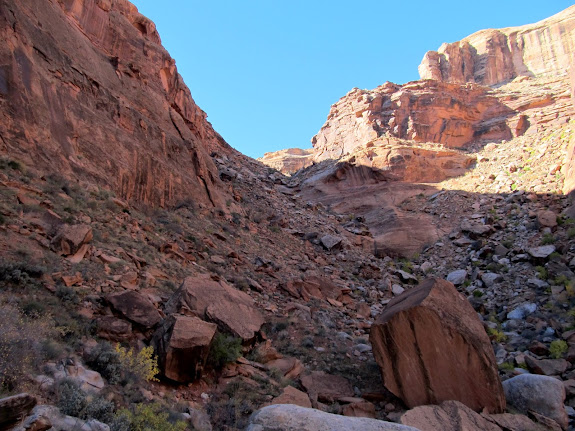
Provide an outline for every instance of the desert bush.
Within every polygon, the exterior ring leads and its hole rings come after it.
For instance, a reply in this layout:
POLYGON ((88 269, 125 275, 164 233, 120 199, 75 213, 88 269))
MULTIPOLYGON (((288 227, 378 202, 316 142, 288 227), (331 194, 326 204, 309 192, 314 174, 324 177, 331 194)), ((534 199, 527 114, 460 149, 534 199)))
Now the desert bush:
POLYGON ((87 355, 86 361, 93 369, 99 372, 112 384, 116 384, 120 383, 125 384, 129 381, 157 381, 156 376, 159 372, 157 361, 153 355, 153 348, 150 346, 146 347, 139 352, 135 352, 132 348, 127 349, 119 345, 113 347, 108 343, 102 342, 87 355))
POLYGON ((169 413, 165 412, 163 407, 155 402, 151 404, 141 404, 137 405, 132 409, 121 409, 111 424, 111 431, 184 431, 186 428, 186 423, 182 421, 178 421, 174 423, 169 421, 169 413))
POLYGON ((114 419, 115 405, 110 401, 100 396, 91 398, 83 391, 77 382, 71 379, 63 379, 58 384, 56 391, 58 398, 57 405, 62 413, 71 416, 80 418, 85 420, 94 419, 104 423, 111 423, 114 419))
POLYGON ((45 305, 42 303, 32 299, 26 301, 21 304, 21 308, 24 315, 31 318, 35 318, 41 316, 45 311, 45 305))
POLYGON ((95 419, 103 423, 109 424, 113 422, 115 415, 115 407, 114 403, 100 396, 93 399, 87 404, 85 408, 82 412, 80 417, 83 419, 95 419))
POLYGON ((132 348, 126 349, 118 344, 115 348, 115 350, 118 354, 120 363, 125 372, 130 373, 138 379, 149 381, 159 381, 155 376, 159 373, 159 371, 156 358, 154 356, 154 351, 152 346, 144 347, 141 351, 136 353, 132 348))
POLYGON ((553 340, 555 341, 551 342, 549 351, 552 358, 557 359, 561 358, 568 350, 568 346, 566 342, 563 340, 553 340))
POLYGON ((57 406, 63 414, 76 417, 80 417, 85 409, 88 403, 86 395, 75 381, 70 379, 63 379, 58 384, 56 392, 58 397, 57 406))
POLYGON ((32 371, 42 359, 42 355, 40 343, 51 335, 51 324, 49 319, 45 317, 33 319, 28 318, 13 307, 8 305, 0 305, 0 314, 2 318, 2 324, 0 324, 0 392, 10 392, 18 388, 25 380, 26 375, 32 371))
POLYGON ((68 302, 72 304, 76 304, 79 303, 79 298, 77 292, 72 287, 68 287, 63 285, 59 285, 56 289, 55 295, 64 302, 68 302))
POLYGON ((86 357, 86 363, 93 369, 97 371, 112 384, 119 384, 122 380, 122 367, 119 354, 108 342, 103 342, 98 344, 86 357))
POLYGON ((42 276, 46 271, 45 267, 33 265, 23 262, 19 263, 6 263, 0 264, 0 282, 4 281, 14 284, 23 285, 31 283, 42 276))
POLYGON ((242 349, 241 339, 228 335, 217 333, 212 342, 208 359, 208 363, 216 369, 221 368, 227 364, 236 361, 238 357, 241 357, 242 349))

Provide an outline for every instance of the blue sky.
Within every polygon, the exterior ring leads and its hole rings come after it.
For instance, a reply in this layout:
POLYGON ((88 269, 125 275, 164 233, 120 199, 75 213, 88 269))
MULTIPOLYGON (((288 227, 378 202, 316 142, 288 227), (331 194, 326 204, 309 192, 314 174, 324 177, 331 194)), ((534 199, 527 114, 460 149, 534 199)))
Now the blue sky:
POLYGON ((506 27, 536 22, 569 7, 572 2, 559 0, 547 1, 484 0, 480 2, 446 1, 437 2, 412 0, 408 2, 317 0, 249 0, 243 1, 223 0, 132 0, 140 12, 155 22, 163 44, 170 53, 197 103, 208 115, 208 119, 229 144, 246 155, 256 158, 267 152, 292 147, 311 148, 310 141, 326 120, 331 105, 354 87, 371 89, 387 81, 402 83, 418 79, 417 67, 426 51, 435 50, 444 42, 454 42, 480 29, 506 27))

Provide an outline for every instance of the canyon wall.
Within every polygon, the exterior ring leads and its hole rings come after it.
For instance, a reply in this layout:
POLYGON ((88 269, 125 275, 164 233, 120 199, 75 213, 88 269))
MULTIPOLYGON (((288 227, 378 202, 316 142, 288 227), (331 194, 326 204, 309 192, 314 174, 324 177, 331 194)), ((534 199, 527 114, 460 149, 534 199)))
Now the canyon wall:
POLYGON ((33 165, 45 172, 57 172, 67 177, 107 186, 123 198, 152 205, 166 206, 185 199, 209 206, 220 206, 225 200, 217 169, 209 156, 210 151, 232 151, 206 120, 206 114, 196 105, 176 68, 174 61, 162 46, 154 24, 138 12, 135 6, 124 0, 0 0, 0 32, 3 42, 0 46, 0 152, 33 165))
POLYGON ((575 6, 571 6, 558 14, 534 24, 508 28, 481 30, 455 43, 445 43, 436 51, 430 51, 426 53, 419 67, 420 79, 432 79, 446 82, 461 83, 472 82, 484 85, 496 85, 513 79, 518 76, 535 76, 547 74, 555 74, 564 75, 568 70, 572 54, 575 50, 575 6))

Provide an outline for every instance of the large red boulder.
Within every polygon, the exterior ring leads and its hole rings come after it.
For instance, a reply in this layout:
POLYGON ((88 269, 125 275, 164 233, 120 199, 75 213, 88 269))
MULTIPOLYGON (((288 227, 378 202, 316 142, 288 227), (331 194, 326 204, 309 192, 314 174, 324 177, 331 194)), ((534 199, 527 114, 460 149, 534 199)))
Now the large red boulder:
POLYGON ((200 378, 209 353, 211 343, 217 328, 215 324, 206 322, 196 317, 174 315, 167 318, 158 329, 154 335, 153 342, 159 357, 159 363, 161 370, 166 377, 177 382, 185 383, 200 378))
POLYGON ((438 404, 448 400, 456 400, 477 411, 485 409, 492 413, 502 412, 505 408, 505 399, 491 343, 477 315, 464 296, 458 293, 453 284, 441 279, 428 279, 416 287, 393 299, 377 319, 371 329, 370 338, 376 360, 380 367, 384 384, 388 390, 403 400, 408 407, 431 404, 438 404))

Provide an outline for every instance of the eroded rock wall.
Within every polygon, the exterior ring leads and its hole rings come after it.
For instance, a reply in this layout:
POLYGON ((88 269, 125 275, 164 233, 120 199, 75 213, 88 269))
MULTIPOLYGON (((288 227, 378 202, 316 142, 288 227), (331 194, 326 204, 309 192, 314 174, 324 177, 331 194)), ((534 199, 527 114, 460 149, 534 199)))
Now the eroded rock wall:
POLYGON ((430 51, 426 53, 419 67, 420 79, 429 79, 457 83, 473 82, 485 85, 494 85, 508 81, 518 76, 533 76, 549 74, 565 74, 568 70, 572 54, 575 49, 575 5, 549 18, 533 24, 510 28, 481 30, 455 43, 445 43, 436 51, 430 51))
POLYGON ((155 25, 126 0, 23 0, 18 2, 2 0, 0 4, 0 32, 3 42, 0 47, 0 151, 33 165, 45 172, 57 172, 69 178, 90 181, 111 188, 123 198, 148 204, 166 206, 186 198, 210 206, 219 206, 225 201, 216 168, 208 155, 210 151, 227 151, 229 147, 206 120, 206 114, 195 104, 172 59, 162 46, 155 25))
POLYGON ((326 122, 318 133, 312 139, 316 160, 336 159, 352 152, 353 149, 383 136, 387 136, 419 142, 432 142, 442 144, 448 147, 462 147, 472 141, 479 139, 508 139, 512 137, 512 133, 505 119, 514 112, 490 94, 489 89, 472 84, 461 85, 432 81, 416 81, 401 86, 387 82, 373 90, 354 89, 332 106, 326 122))

